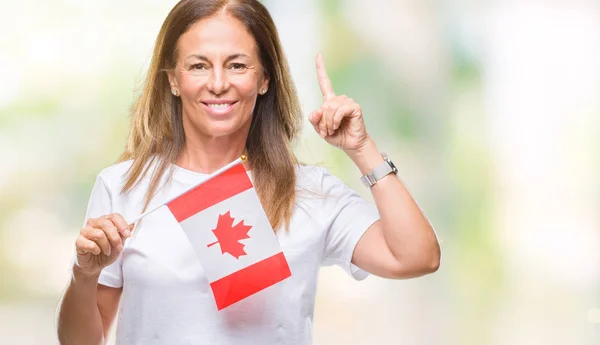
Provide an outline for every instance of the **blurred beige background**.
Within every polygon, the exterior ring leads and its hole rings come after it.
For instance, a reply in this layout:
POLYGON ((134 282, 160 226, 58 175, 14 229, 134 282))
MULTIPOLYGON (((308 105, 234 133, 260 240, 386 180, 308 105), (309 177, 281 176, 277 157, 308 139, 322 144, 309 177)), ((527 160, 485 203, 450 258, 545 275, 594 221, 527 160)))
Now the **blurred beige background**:
MULTIPOLYGON (((336 92, 350 95, 362 105, 369 130, 380 148, 395 160, 401 176, 433 222, 443 246, 443 261, 439 272, 431 276, 410 281, 387 281, 373 276, 358 284, 337 268, 322 269, 314 323, 314 344, 494 345, 507 344, 600 344, 600 3, 595 0, 514 1, 422 0, 265 0, 277 23, 306 115, 321 102, 314 66, 315 53, 323 51, 336 92)), ((128 111, 143 77, 158 28, 175 1, 149 1, 3 0, 0 4, 0 298, 0 344, 55 344, 54 315, 58 299, 67 281, 71 255, 96 173, 116 160, 124 145, 128 124, 128 111)), ((368 191, 359 184, 358 171, 342 153, 325 145, 308 124, 296 150, 304 162, 325 165, 369 199, 368 191)))

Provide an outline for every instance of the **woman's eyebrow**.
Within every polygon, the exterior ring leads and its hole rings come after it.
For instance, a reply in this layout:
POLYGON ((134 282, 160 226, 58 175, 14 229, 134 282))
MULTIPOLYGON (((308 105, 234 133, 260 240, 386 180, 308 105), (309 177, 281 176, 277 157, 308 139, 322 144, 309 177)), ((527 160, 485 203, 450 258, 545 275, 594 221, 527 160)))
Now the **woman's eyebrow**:
MULTIPOLYGON (((242 53, 237 53, 235 54, 230 55, 226 58, 225 62, 228 62, 235 59, 242 57, 250 59, 251 58, 247 55, 242 53)), ((206 56, 198 54, 191 54, 186 57, 186 60, 191 58, 195 58, 204 61, 209 62, 209 60, 206 56)))

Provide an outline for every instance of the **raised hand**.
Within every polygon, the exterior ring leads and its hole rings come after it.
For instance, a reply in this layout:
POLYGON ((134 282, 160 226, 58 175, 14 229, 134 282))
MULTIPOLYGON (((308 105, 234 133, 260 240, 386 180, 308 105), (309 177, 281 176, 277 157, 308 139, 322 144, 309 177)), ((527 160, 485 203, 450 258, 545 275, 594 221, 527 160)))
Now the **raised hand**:
POLYGON ((361 150, 368 140, 368 136, 364 122, 360 105, 346 95, 337 96, 332 87, 331 82, 326 71, 322 55, 318 54, 316 64, 317 74, 320 87, 324 100, 323 104, 309 115, 309 120, 319 135, 332 145, 340 148, 348 153, 355 152, 361 150))
POLYGON ((82 274, 91 276, 95 275, 99 275, 103 268, 111 264, 116 260, 123 249, 125 239, 131 236, 131 232, 133 225, 129 226, 121 215, 116 213, 98 218, 91 218, 87 221, 85 226, 81 229, 80 234, 76 241, 76 253, 77 255, 74 269, 76 269, 82 274))

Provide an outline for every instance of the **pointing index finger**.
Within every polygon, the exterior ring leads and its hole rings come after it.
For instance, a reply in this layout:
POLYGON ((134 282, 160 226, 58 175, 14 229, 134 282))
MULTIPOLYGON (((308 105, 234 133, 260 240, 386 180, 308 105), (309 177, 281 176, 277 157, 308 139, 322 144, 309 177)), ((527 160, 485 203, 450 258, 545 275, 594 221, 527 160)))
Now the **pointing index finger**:
POLYGON ((318 80, 323 97, 327 100, 336 96, 333 90, 331 82, 326 71, 324 61, 322 55, 318 53, 316 64, 318 80))

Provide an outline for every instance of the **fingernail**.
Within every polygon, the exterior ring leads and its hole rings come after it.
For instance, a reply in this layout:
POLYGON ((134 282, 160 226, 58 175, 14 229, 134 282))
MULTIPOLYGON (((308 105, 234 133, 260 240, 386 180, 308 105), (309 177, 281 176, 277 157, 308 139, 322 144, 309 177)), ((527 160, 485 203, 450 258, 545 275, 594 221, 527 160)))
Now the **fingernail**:
POLYGON ((127 229, 124 231, 125 236, 129 237, 131 233, 131 231, 127 229))
POLYGON ((117 247, 118 252, 121 252, 123 250, 123 246, 122 244, 118 244, 117 247))
POLYGON ((107 255, 108 256, 112 255, 111 254, 111 248, 109 247, 107 255))

